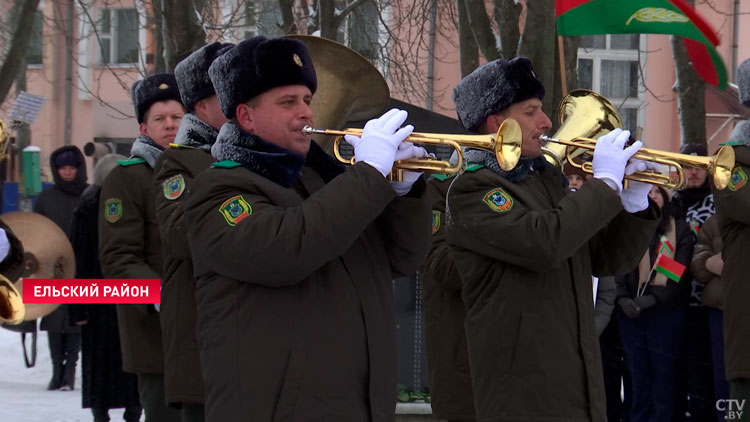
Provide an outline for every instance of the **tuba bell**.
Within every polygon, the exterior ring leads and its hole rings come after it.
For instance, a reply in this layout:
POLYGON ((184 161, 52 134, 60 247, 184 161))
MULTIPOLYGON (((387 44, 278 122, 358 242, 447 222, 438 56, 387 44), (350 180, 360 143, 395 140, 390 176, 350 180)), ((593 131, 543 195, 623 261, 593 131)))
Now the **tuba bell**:
MULTIPOLYGON (((378 116, 384 112, 390 100, 390 92, 386 81, 380 72, 366 59, 354 50, 336 42, 316 36, 294 34, 285 36, 302 41, 308 49, 316 71, 318 82, 318 88, 312 100, 311 107, 315 115, 315 126, 327 128, 341 128, 347 121, 362 121, 378 116)), ((329 153, 333 151, 332 142, 328 137, 313 136, 313 140, 329 153)))
MULTIPOLYGON (((12 284, 16 291, 11 290, 5 284, 0 284, 0 303, 4 297, 14 308, 8 314, 14 313, 17 319, 19 306, 24 306, 22 321, 32 320, 45 316, 58 308, 59 304, 24 304, 19 300, 15 300, 15 293, 22 292, 23 277, 30 278, 73 278, 75 274, 75 260, 72 247, 65 233, 50 219, 40 214, 16 211, 0 215, 0 219, 11 229, 23 246, 24 252, 24 258, 22 278, 12 284)), ((14 323, 9 320, 9 324, 14 323)))

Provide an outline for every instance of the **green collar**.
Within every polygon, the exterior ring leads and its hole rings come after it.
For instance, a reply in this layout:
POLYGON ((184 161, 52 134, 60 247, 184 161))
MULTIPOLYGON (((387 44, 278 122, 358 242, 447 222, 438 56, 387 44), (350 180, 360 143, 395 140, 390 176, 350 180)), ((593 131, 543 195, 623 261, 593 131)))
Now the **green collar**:
POLYGON ((117 163, 121 166, 125 167, 137 164, 145 163, 147 161, 146 160, 140 157, 132 157, 132 158, 124 160, 118 160, 117 163))
POLYGON ((442 181, 452 178, 456 176, 456 174, 431 174, 431 178, 432 177, 435 179, 442 181))
POLYGON ((727 145, 730 146, 739 146, 744 145, 743 143, 739 142, 723 142, 725 143, 721 143, 718 145, 723 146, 727 145))
POLYGON ((216 162, 211 164, 212 167, 219 168, 225 168, 229 169, 237 167, 242 165, 241 163, 231 160, 224 160, 222 161, 216 162))
POLYGON ((468 172, 474 172, 484 167, 486 167, 482 164, 477 163, 473 163, 468 165, 467 164, 465 171, 468 172))

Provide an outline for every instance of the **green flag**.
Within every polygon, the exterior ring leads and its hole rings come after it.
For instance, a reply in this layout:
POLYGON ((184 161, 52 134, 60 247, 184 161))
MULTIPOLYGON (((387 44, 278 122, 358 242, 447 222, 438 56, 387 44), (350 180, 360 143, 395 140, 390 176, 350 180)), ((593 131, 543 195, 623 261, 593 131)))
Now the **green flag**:
POLYGON ((720 41, 714 30, 685 0, 556 0, 556 12, 558 35, 578 35, 636 33, 669 34, 682 37, 691 61, 697 72, 706 82, 724 90, 727 85, 727 73, 724 64, 715 47, 720 41))

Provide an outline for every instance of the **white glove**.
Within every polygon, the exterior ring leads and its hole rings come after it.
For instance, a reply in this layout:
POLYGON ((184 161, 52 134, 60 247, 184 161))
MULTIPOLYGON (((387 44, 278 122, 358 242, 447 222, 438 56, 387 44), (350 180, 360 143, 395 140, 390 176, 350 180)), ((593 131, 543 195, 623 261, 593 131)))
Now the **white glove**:
POLYGON ((596 143, 592 165, 595 178, 603 180, 619 194, 622 190, 622 181, 626 165, 631 156, 637 152, 642 146, 642 141, 637 141, 627 148, 622 149, 630 136, 630 132, 626 130, 616 129, 609 133, 600 137, 596 143))
POLYGON ((352 135, 345 135, 345 140, 353 146, 356 160, 365 162, 378 170, 386 178, 391 171, 399 144, 413 132, 413 125, 408 125, 399 129, 408 116, 407 112, 395 108, 390 110, 378 118, 367 122, 360 137, 352 135))
MULTIPOLYGON (((653 185, 647 183, 629 180, 627 189, 622 190, 620 194, 621 202, 625 210, 630 213, 634 213, 642 211, 648 208, 649 203, 648 198, 649 193, 653 185)), ((650 163, 637 159, 631 159, 625 169, 624 175, 630 175, 637 171, 645 171, 649 170, 658 171, 658 164, 650 163)))
POLYGON ((0 227, 0 263, 7 257, 10 250, 10 243, 5 230, 0 227))
MULTIPOLYGON (((407 141, 399 144, 395 157, 396 161, 412 158, 426 158, 429 154, 424 148, 413 145, 413 143, 407 141)), ((419 178, 422 174, 422 172, 403 170, 403 181, 390 181, 392 187, 398 196, 406 195, 411 189, 413 185, 419 178)))

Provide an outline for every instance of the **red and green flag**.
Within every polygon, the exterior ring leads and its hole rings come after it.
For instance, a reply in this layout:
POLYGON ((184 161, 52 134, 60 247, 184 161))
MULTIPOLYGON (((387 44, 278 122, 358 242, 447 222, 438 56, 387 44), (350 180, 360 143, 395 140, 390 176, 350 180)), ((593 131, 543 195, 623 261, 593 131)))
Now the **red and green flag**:
POLYGON ((674 247, 670 241, 668 240, 666 236, 662 236, 660 240, 660 244, 658 252, 660 254, 666 254, 669 256, 674 256, 674 247))
POLYGON ((691 221, 690 223, 690 227, 691 231, 696 238, 697 238, 700 232, 700 225, 695 221, 691 221))
POLYGON ((724 90, 727 85, 727 72, 724 64, 715 47, 720 41, 714 30, 702 16, 698 14, 692 6, 683 0, 555 0, 558 35, 579 35, 636 33, 669 34, 682 37, 691 61, 698 74, 708 83, 724 90))
POLYGON ((686 267, 673 259, 663 254, 659 254, 656 261, 654 265, 654 270, 662 274, 668 278, 678 283, 684 272, 686 267))

